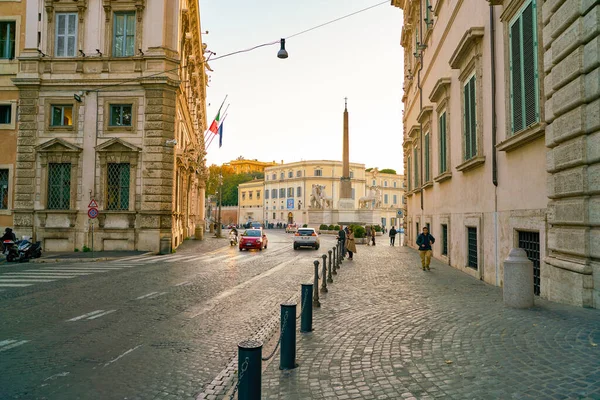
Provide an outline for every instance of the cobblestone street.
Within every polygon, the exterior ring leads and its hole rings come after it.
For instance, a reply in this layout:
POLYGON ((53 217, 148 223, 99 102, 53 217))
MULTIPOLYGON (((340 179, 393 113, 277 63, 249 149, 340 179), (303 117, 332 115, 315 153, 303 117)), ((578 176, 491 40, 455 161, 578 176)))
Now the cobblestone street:
POLYGON ((435 260, 430 273, 421 270, 418 252, 405 247, 390 247, 381 239, 381 245, 374 247, 360 246, 354 261, 345 261, 326 294, 321 296, 321 308, 314 311, 314 333, 298 334, 297 351, 298 369, 280 372, 278 355, 267 367, 263 375, 263 399, 413 399, 443 398, 464 399, 600 399, 600 314, 597 310, 572 307, 537 299, 535 308, 528 310, 507 309, 503 306, 501 289, 485 284, 435 260))

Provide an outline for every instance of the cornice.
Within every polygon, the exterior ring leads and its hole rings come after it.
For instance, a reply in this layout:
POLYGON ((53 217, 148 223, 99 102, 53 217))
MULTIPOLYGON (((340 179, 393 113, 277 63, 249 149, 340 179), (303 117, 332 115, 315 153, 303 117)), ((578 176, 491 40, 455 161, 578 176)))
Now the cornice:
POLYGON ((472 47, 474 45, 483 38, 485 29, 482 27, 471 27, 465 32, 458 45, 455 49, 450 59, 449 64, 452 69, 459 69, 464 57, 466 56, 472 47))
POLYGON ((439 78, 429 95, 429 100, 434 103, 437 103, 439 99, 441 99, 444 94, 448 93, 451 85, 451 78, 447 77, 439 78))
POLYGON ((408 135, 411 139, 412 138, 414 134, 416 136, 420 131, 420 126, 418 125, 413 125, 409 130, 408 135))
POLYGON ((425 121, 426 121, 433 111, 433 107, 431 106, 425 106, 427 107, 423 107, 421 111, 417 117, 417 121, 421 123, 422 123, 425 121))

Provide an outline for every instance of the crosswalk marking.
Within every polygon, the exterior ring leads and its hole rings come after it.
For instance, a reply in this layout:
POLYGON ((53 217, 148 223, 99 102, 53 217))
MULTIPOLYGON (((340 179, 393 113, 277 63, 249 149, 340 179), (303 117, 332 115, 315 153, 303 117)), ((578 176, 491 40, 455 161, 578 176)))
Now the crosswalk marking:
POLYGON ((20 287, 25 287, 30 286, 33 284, 15 283, 0 283, 0 287, 13 287, 11 288, 20 287))
POLYGON ((71 322, 78 321, 84 319, 91 320, 107 315, 116 311, 116 309, 112 310, 97 310, 75 317, 71 319, 67 320, 67 322, 71 322))
POLYGON ((86 319, 91 320, 107 315, 116 311, 116 309, 112 310, 106 311, 100 314, 97 314, 91 317, 90 317, 86 319))
POLYGON ((36 279, 34 278, 28 279, 14 278, 16 279, 10 278, 4 278, 0 277, 0 283, 12 283, 16 282, 18 283, 23 282, 32 283, 51 282, 54 280, 44 279, 36 279))
POLYGON ((28 340, 23 340, 19 341, 15 340, 2 340, 4 341, 0 341, 0 352, 14 348, 22 345, 30 341, 28 340))
POLYGON ((33 278, 31 279, 39 278, 60 279, 71 279, 76 277, 79 275, 65 275, 45 274, 17 274, 13 275, 4 275, 5 278, 33 278))
POLYGON ((137 297, 136 300, 139 300, 145 298, 154 294, 159 293, 157 292, 153 292, 137 297))
POLYGON ((20 272, 9 272, 4 275, 45 275, 68 276, 80 276, 89 275, 89 272, 84 273, 74 272, 55 271, 35 270, 28 270, 20 272))

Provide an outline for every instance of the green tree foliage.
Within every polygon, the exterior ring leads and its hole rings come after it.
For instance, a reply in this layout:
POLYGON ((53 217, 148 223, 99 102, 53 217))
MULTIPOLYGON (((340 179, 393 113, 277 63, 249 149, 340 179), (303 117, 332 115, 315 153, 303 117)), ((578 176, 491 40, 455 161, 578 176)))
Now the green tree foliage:
POLYGON ((262 180, 264 179, 264 174, 259 172, 239 174, 234 174, 232 167, 224 166, 211 165, 209 168, 209 177, 207 181, 207 185, 206 192, 207 196, 217 194, 219 186, 219 175, 222 174, 223 178, 223 183, 222 204, 225 206, 234 206, 238 205, 238 186, 243 183, 251 181, 255 179, 262 180))
POLYGON ((355 238, 364 238, 366 234, 366 231, 364 227, 359 225, 351 225, 355 238))
POLYGON ((392 169, 383 169, 378 172, 384 173, 391 174, 396 174, 396 170, 392 169))
POLYGON ((370 172, 374 169, 372 168, 368 168, 364 171, 369 172, 370 172))

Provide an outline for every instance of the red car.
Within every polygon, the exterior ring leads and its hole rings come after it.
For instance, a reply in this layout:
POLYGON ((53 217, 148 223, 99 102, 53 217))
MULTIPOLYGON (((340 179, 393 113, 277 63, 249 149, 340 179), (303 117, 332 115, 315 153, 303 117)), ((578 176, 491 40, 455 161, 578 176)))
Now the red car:
POLYGON ((257 249, 261 251, 263 248, 266 249, 268 245, 268 239, 266 234, 260 229, 248 229, 243 232, 239 241, 239 250, 241 251, 244 249, 257 249))

